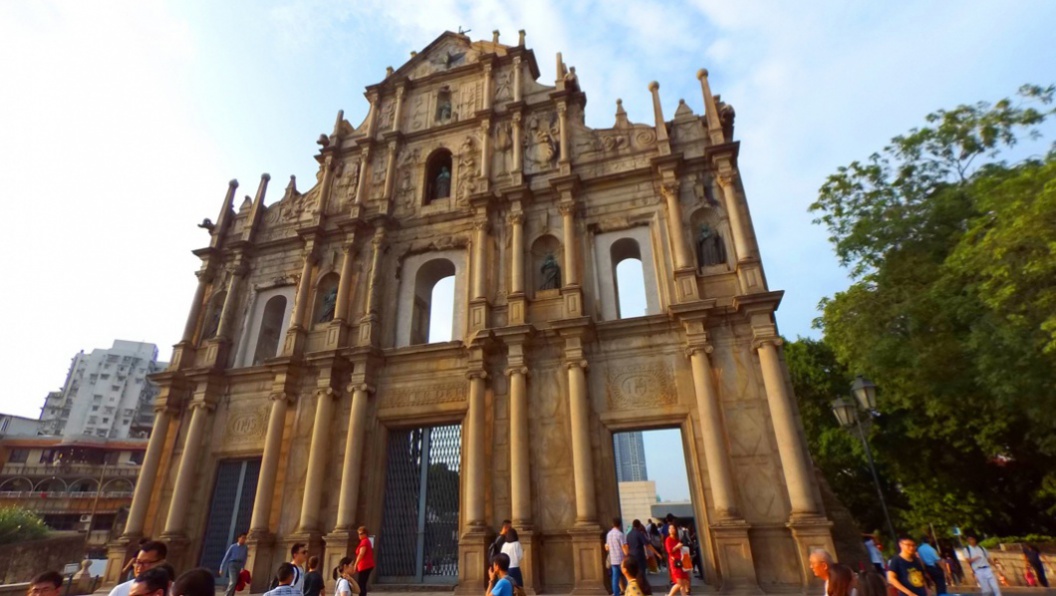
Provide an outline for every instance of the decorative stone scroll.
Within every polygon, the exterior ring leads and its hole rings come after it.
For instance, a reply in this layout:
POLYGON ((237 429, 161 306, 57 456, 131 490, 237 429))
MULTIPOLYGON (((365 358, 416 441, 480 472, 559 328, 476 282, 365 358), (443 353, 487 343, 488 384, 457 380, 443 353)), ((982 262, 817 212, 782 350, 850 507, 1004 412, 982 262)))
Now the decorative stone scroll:
POLYGON ((466 401, 468 393, 468 385, 464 382, 448 382, 419 387, 395 387, 378 391, 383 407, 404 407, 425 406, 466 401))
POLYGON ((607 394, 610 407, 614 409, 626 409, 675 404, 677 400, 677 392, 674 381, 674 372, 672 366, 668 363, 656 361, 647 363, 609 366, 607 377, 607 394))

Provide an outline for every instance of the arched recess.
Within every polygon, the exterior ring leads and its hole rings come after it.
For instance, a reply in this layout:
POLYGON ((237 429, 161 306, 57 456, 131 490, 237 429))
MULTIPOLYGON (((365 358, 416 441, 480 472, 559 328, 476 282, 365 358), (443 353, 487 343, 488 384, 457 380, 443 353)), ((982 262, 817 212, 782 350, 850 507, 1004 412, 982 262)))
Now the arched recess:
POLYGON ((439 313, 432 313, 433 289, 441 279, 454 275, 454 297, 451 318, 451 341, 462 340, 466 305, 466 255, 464 250, 447 250, 419 254, 407 257, 401 266, 399 291, 397 305, 397 327, 396 346, 401 347, 428 342, 430 323, 439 313))
POLYGON ((567 274, 563 269, 564 261, 563 247, 560 242, 554 235, 544 234, 535 239, 531 246, 529 263, 531 270, 528 274, 528 280, 530 295, 537 295, 540 290, 559 289, 564 282, 567 274), (556 271, 549 265, 546 272, 542 271, 550 255, 557 266, 556 271))
POLYGON ((120 478, 116 479, 112 479, 104 483, 102 490, 102 492, 132 492, 134 489, 134 485, 131 480, 124 478, 120 478))
POLYGON ((621 319, 646 315, 647 309, 645 294, 644 273, 640 246, 634 238, 622 238, 610 245, 610 257, 613 267, 611 272, 617 309, 617 317, 621 319))
POLYGON ((649 226, 641 226, 627 229, 597 234, 594 239, 595 245, 594 257, 596 261, 595 272, 603 320, 615 320, 620 318, 619 301, 616 270, 620 262, 631 258, 640 260, 642 272, 641 277, 644 288, 645 308, 645 315, 662 314, 651 233, 649 226))
POLYGON ((690 240, 696 265, 699 271, 704 274, 721 273, 731 271, 734 260, 734 247, 728 221, 717 207, 702 207, 693 212, 690 218, 690 240), (707 226, 707 235, 703 232, 707 226))
POLYGON ((202 327, 201 340, 211 339, 216 336, 218 330, 223 307, 227 294, 225 290, 220 290, 212 295, 208 302, 202 327))
POLYGON ((5 480, 3 483, 0 483, 0 492, 29 492, 33 491, 33 483, 28 478, 20 477, 16 477, 5 480))
POLYGON ((68 487, 68 492, 96 492, 98 488, 98 482, 96 479, 88 478, 81 478, 71 482, 68 487))
POLYGON ((447 199, 451 196, 453 163, 451 152, 445 148, 438 148, 430 154, 426 162, 423 204, 427 205, 437 200, 447 199))
POLYGON ((329 323, 335 317, 337 293, 340 277, 335 271, 322 276, 316 288, 315 301, 311 322, 312 320, 313 325, 329 323))
POLYGON ((67 484, 61 479, 56 477, 45 479, 38 482, 34 490, 38 492, 66 492, 67 488, 67 484))
POLYGON ((252 306, 246 318, 238 353, 235 360, 237 366, 250 366, 261 364, 264 360, 278 356, 283 343, 282 338, 284 330, 289 326, 295 289, 292 285, 272 288, 258 291, 251 301, 252 306))

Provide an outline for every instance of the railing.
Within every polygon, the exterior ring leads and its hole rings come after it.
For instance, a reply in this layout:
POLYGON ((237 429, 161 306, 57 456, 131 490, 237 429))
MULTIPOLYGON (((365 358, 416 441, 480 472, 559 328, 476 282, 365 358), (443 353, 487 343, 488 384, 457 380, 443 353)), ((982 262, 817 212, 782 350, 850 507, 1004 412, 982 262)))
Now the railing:
POLYGON ((109 464, 105 466, 90 464, 23 464, 6 463, 0 471, 3 476, 81 476, 93 478, 97 478, 102 474, 104 478, 135 478, 139 474, 140 464, 109 464))
POLYGON ((93 491, 0 491, 0 499, 93 499, 97 497, 104 499, 116 499, 131 498, 134 492, 130 491, 105 491, 100 493, 93 491))

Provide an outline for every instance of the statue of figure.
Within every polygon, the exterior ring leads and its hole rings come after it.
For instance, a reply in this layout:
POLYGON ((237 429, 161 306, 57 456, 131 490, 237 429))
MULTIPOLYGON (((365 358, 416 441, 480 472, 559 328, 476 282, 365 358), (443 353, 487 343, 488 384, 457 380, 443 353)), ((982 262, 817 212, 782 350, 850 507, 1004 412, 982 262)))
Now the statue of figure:
POLYGON ((701 268, 714 265, 726 264, 726 255, 725 246, 721 236, 707 225, 702 225, 699 232, 696 245, 698 262, 701 268))
POLYGON ((539 289, 544 290, 557 289, 561 287, 561 270, 552 252, 548 253, 541 267, 542 279, 542 283, 539 289))
POLYGON ((222 310, 222 302, 213 305, 209 318, 207 321, 203 330, 202 339, 209 339, 215 337, 218 331, 222 310))
POLYGON ((437 199, 448 198, 450 195, 451 183, 451 173, 450 169, 447 165, 443 165, 435 180, 435 191, 433 199, 437 199))
POLYGON ((437 121, 444 122, 451 119, 452 115, 452 107, 449 93, 439 97, 437 108, 437 121))
POLYGON ((334 319, 337 295, 337 286, 333 287, 324 294, 322 301, 322 306, 320 314, 316 321, 319 323, 329 322, 334 319))
POLYGON ((574 65, 569 70, 564 77, 565 84, 565 88, 572 91, 578 91, 579 89, 578 77, 574 65))

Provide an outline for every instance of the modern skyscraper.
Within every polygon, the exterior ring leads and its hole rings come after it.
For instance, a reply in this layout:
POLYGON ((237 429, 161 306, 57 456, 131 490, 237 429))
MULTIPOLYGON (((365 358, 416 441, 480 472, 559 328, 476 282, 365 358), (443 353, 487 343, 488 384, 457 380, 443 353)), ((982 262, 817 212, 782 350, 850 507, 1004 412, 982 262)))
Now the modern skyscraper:
POLYGON ((643 436, 641 432, 625 432, 614 435, 614 447, 618 482, 648 481, 648 476, 645 457, 643 436))
POLYGON ((81 352, 74 357, 62 390, 49 393, 41 412, 41 428, 43 434, 73 438, 88 436, 113 439, 144 438, 149 434, 153 418, 152 408, 157 389, 146 376, 163 369, 167 364, 157 362, 158 352, 155 344, 115 340, 111 349, 97 349, 88 354, 81 352))

